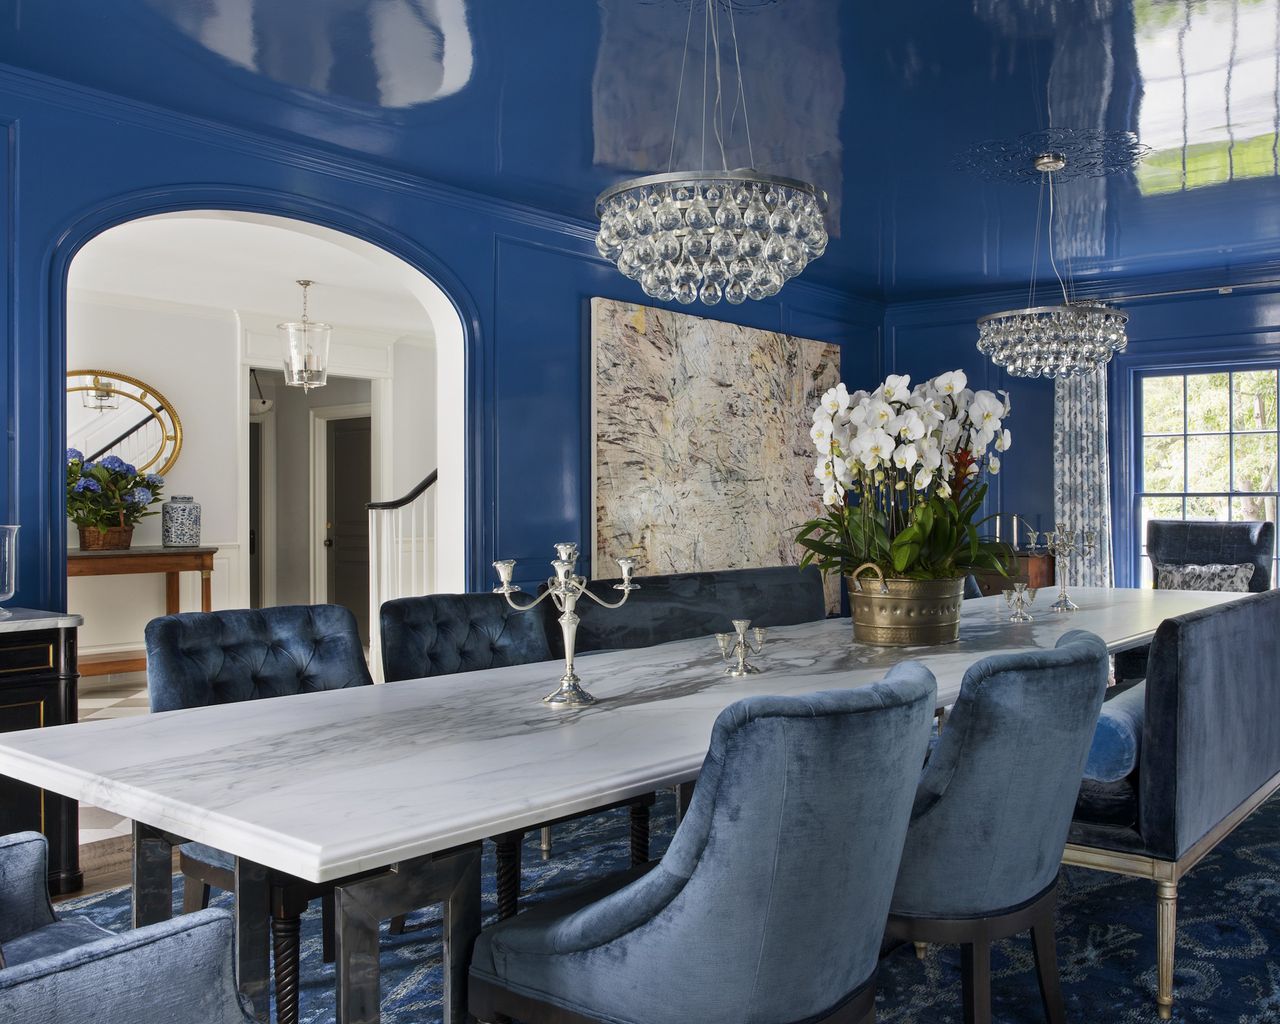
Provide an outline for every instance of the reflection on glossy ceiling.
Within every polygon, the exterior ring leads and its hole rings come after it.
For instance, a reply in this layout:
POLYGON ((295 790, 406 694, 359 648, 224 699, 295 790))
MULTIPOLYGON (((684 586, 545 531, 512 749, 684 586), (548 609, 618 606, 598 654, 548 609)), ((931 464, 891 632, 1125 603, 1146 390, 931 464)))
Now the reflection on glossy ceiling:
MULTIPOLYGON (((1280 0, 735 0, 758 170, 813 180, 832 196, 830 249, 805 277, 834 286, 894 298, 1025 284, 1035 243, 1037 188, 964 173, 958 162, 975 144, 1050 129, 1132 133, 1150 152, 1134 171, 1061 183, 1057 238, 1079 277, 1199 271, 1218 279, 1275 260, 1280 232, 1280 0)), ((281 136, 589 222, 595 195, 621 178, 666 168, 680 63, 700 89, 702 39, 686 35, 690 0, 118 0, 64 0, 0 6, 0 61, 273 136, 281 136)), ((695 120, 678 137, 699 139, 695 120)), ((677 163, 700 155, 688 147, 677 163)), ((694 102, 681 117, 699 116, 694 102)))

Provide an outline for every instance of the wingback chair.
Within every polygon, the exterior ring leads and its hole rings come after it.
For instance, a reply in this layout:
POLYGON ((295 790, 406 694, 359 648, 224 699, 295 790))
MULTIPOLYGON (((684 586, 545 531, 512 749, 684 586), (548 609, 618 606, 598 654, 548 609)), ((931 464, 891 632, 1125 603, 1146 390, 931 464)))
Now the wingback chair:
POLYGON ((222 910, 208 910, 116 935, 84 918, 56 916, 49 902, 46 878, 47 843, 44 836, 33 831, 0 837, 0 1020, 18 1022, 56 1021, 60 1024, 97 1024, 111 1020, 136 1024, 253 1024, 254 1018, 237 993, 234 970, 231 915, 222 910))
POLYGON ((796 697, 750 697, 719 713, 691 804, 663 859, 650 869, 632 870, 488 928, 477 939, 470 971, 470 1011, 483 1022, 506 1016, 534 1024, 605 1021, 615 1024, 801 1024, 862 1024, 873 1019, 875 973, 889 901, 936 696, 933 676, 916 663, 902 663, 875 686, 796 697))
POLYGON ((991 1020, 990 942, 1030 929, 1040 985, 1048 1021, 1059 1024, 1066 1020, 1056 961, 1053 917, 1058 873, 1074 803, 1109 675, 1108 652, 1100 637, 1078 630, 1065 634, 1054 649, 992 656, 973 664, 964 676, 959 697, 920 780, 893 899, 887 934, 896 940, 960 944, 965 1022, 985 1024, 991 1020))
MULTIPOLYGON (((153 619, 145 629, 150 710, 156 712, 372 685, 355 618, 349 610, 336 604, 176 614, 153 619)), ((323 899, 323 955, 326 963, 333 960, 333 885, 320 885, 274 873, 272 928, 276 944, 275 966, 278 983, 291 972, 296 978, 300 917, 310 899, 323 899)), ((198 842, 180 846, 180 867, 184 877, 184 912, 207 907, 211 888, 235 891, 234 857, 198 842)), ((283 986, 296 997, 296 984, 283 986)))
MULTIPOLYGON (((488 592, 403 598, 383 603, 380 613, 383 671, 388 682, 468 672, 539 662, 551 662, 554 657, 549 640, 550 614, 547 601, 527 613, 511 609, 503 595, 488 592)), ((518 911, 524 829, 494 837, 497 856, 497 894, 500 919, 512 916, 518 911)), ((650 794, 597 809, 592 813, 628 806, 631 816, 631 858, 634 865, 648 860, 649 812, 655 798, 650 794)), ((400 916, 392 921, 393 934, 402 930, 405 921, 400 916)), ((583 816, 574 815, 538 826, 545 829, 558 822, 583 816)))
POLYGON ((1073 820, 1064 862, 1156 880, 1157 892, 1157 1004, 1163 1019, 1172 1015, 1176 911, 1179 880, 1280 786, 1280 718, 1277 714, 1278 674, 1280 663, 1280 590, 1270 590, 1163 621, 1152 640, 1146 681, 1106 702, 1095 735, 1073 820))
MULTIPOLYGON (((1150 520, 1147 525, 1147 554, 1153 569, 1153 586, 1159 586, 1155 565, 1221 565, 1254 564, 1254 570, 1248 586, 1249 592, 1260 593, 1270 589, 1275 545, 1275 525, 1270 522, 1245 521, 1239 522, 1217 522, 1166 520, 1150 520)), ((1118 653, 1115 658, 1115 674, 1118 681, 1145 679, 1148 647, 1118 653)))

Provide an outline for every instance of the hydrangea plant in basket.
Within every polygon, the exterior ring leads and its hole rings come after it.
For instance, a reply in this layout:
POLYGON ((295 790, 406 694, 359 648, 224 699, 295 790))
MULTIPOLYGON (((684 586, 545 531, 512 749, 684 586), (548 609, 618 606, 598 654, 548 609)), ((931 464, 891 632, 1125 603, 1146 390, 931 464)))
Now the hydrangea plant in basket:
POLYGON ((67 515, 78 527, 81 549, 86 550, 126 549, 130 547, 134 526, 144 517, 157 514, 158 510, 150 507, 160 500, 164 480, 160 475, 139 472, 137 468, 116 455, 108 455, 95 462, 86 461, 82 452, 70 447, 66 454, 67 480, 67 515))
POLYGON ((814 474, 823 487, 824 514, 803 524, 795 538, 805 550, 801 565, 816 564, 825 574, 838 573, 847 577, 855 640, 882 645, 937 644, 957 640, 965 576, 975 568, 1006 572, 1014 555, 1007 546, 983 537, 980 531, 987 520, 981 516, 987 485, 983 477, 1000 471, 1000 454, 1010 449, 1011 435, 1004 422, 1010 412, 1007 394, 969 390, 964 372, 957 369, 911 387, 909 375, 890 375, 875 391, 849 393, 843 384, 827 392, 814 412, 811 436, 819 455, 814 474))

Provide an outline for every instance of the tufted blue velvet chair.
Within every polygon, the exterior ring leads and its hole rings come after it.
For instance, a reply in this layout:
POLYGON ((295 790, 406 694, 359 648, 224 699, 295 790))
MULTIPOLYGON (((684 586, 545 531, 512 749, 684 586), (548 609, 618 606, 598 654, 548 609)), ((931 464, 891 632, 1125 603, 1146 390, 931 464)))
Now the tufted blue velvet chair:
POLYGON ((60 1024, 97 1024, 111 1020, 136 1024, 252 1024, 254 1018, 237 993, 233 966, 232 919, 225 911, 211 910, 120 934, 108 931, 83 918, 56 916, 49 903, 46 879, 47 844, 43 834, 27 832, 0 837, 0 1020, 18 1022, 56 1021, 60 1024))
MULTIPOLYGON (((279 697, 372 684, 355 618, 349 610, 336 604, 176 614, 151 620, 145 629, 149 698, 153 712, 279 697)), ((290 909, 272 918, 276 939, 292 954, 296 949, 298 919, 310 898, 324 899, 324 961, 333 961, 333 889, 281 875, 272 877, 279 905, 290 909)), ((185 879, 184 910, 188 913, 208 906, 211 887, 234 892, 234 859, 224 852, 197 842, 180 846, 180 866, 185 879)), ((297 966, 277 956, 277 972, 297 966)))
MULTIPOLYGON (((792 625, 826 618, 826 604, 821 575, 817 568, 773 567, 635 577, 640 589, 633 591, 622 612, 610 612, 584 600, 577 608, 580 619, 576 639, 576 652, 583 652, 628 649, 715 634, 727 630, 732 619, 749 618, 755 626, 772 627, 792 625)), ((619 596, 612 588, 618 580, 593 580, 588 588, 611 602, 619 596)), ((559 629, 550 630, 553 654, 563 655, 559 629)))
POLYGON ((484 1022, 503 1014, 529 1023, 607 1021, 611 1024, 785 1024, 872 1021, 875 971, 895 874, 936 697, 933 675, 915 663, 903 663, 875 686, 796 697, 750 697, 727 707, 717 718, 692 802, 661 862, 649 869, 633 870, 489 928, 477 939, 470 971, 470 1011, 484 1022))
POLYGON ((1280 785, 1280 716, 1276 715, 1280 661, 1280 590, 1273 589, 1163 621, 1152 640, 1146 682, 1107 701, 1091 753, 1089 775, 1080 790, 1070 834, 1066 861, 1156 880, 1157 903, 1158 1008, 1163 1018, 1172 1014, 1175 923, 1179 881, 1280 785))
MULTIPOLYGON (((553 660, 548 638, 552 624, 548 601, 529 612, 516 612, 499 593, 470 593, 451 595, 431 595, 392 600, 383 604, 380 613, 383 668, 387 682, 491 669, 553 660)), ((512 917, 518 910, 524 829, 493 837, 497 850, 497 891, 499 918, 512 917)), ((634 865, 648 860, 649 810, 655 798, 650 794, 597 809, 603 811, 628 806, 631 814, 631 854, 634 865)), ((582 815, 575 815, 542 824, 544 854, 550 853, 550 826, 582 815)), ((393 933, 403 931, 404 917, 394 918, 390 926, 393 933)))
POLYGON ((382 660, 386 680, 391 681, 487 669, 552 660, 549 638, 548 602, 528 612, 515 612, 501 594, 476 593, 395 599, 382 604, 380 616, 382 660))
POLYGON ((349 610, 333 604, 179 614, 153 619, 145 630, 149 697, 152 711, 156 712, 372 684, 354 618, 349 610))
MULTIPOLYGON (((1250 592, 1261 593, 1270 589, 1275 542, 1275 525, 1270 522, 1246 521, 1229 523, 1173 520, 1150 520, 1147 525, 1147 553, 1154 569, 1155 564, 1191 565, 1252 563, 1255 567, 1249 586, 1250 592)), ((1148 647, 1121 652, 1115 656, 1115 674, 1118 681, 1146 678, 1148 647)))
POLYGON ((960 695, 921 778, 895 889, 888 931, 894 939, 961 944, 966 1023, 982 1024, 991 1020, 990 942, 1030 928, 1047 1018, 1055 1024, 1065 1019, 1055 954, 1053 915, 1058 873, 1076 795, 1110 672, 1105 644, 1092 634, 1076 630, 1063 635, 1054 649, 993 656, 977 662, 964 674, 960 695))

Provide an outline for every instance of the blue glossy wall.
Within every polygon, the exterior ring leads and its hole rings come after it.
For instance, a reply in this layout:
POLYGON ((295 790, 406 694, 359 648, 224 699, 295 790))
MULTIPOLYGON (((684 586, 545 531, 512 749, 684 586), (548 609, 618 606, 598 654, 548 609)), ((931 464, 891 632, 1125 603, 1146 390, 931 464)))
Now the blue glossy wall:
MULTIPOLYGON (((185 208, 237 208, 293 216, 356 234, 397 254, 427 274, 453 299, 465 325, 468 418, 467 555, 469 586, 488 586, 488 563, 498 555, 520 559, 532 574, 545 563, 553 541, 586 538, 589 506, 587 316, 592 295, 641 302, 642 293, 595 254, 590 226, 276 138, 248 133, 21 72, 0 69, 0 279, 3 283, 0 376, 7 438, 0 470, 5 518, 21 524, 18 605, 61 609, 65 603, 65 529, 63 491, 64 286, 68 266, 79 244, 113 224, 147 214, 185 208)), ((842 344, 845 374, 852 384, 864 384, 881 370, 881 304, 799 281, 791 283, 777 301, 711 310, 716 317, 842 344)))

